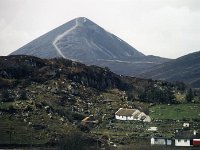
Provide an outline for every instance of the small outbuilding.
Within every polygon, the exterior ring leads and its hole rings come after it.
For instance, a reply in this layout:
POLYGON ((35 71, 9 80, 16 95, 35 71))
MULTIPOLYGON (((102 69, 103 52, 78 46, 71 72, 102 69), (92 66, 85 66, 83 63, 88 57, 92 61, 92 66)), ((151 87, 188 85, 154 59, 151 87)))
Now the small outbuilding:
POLYGON ((170 138, 158 137, 152 137, 151 140, 151 145, 164 145, 171 146, 172 144, 172 140, 170 138))
POLYGON ((157 127, 150 127, 146 130, 151 131, 157 131, 157 127))
POLYGON ((183 123, 183 127, 188 128, 190 127, 190 124, 188 123, 183 123))
POLYGON ((193 146, 198 147, 196 146, 200 147, 200 138, 196 139, 193 139, 192 144, 193 146))
POLYGON ((193 132, 194 136, 192 141, 192 145, 196 147, 198 147, 196 146, 200 147, 200 134, 196 132, 198 131, 194 130, 193 132))
POLYGON ((91 115, 87 117, 85 117, 82 121, 83 126, 84 125, 88 125, 92 127, 93 125, 98 124, 99 121, 95 119, 96 118, 92 115, 91 115))

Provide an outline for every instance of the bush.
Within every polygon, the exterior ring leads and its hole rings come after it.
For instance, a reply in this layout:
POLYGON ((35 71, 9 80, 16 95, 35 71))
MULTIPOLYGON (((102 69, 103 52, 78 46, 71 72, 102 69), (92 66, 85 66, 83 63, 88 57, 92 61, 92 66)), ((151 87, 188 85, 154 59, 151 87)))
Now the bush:
POLYGON ((20 93, 20 99, 23 100, 27 100, 28 98, 27 99, 27 94, 25 90, 22 90, 20 93))
POLYGON ((64 150, 89 150, 91 145, 91 144, 95 141, 91 138, 86 137, 80 132, 74 131, 76 132, 71 132, 67 135, 63 137, 59 140, 59 149, 64 150))
POLYGON ((80 129, 80 131, 87 133, 91 132, 90 131, 90 129, 88 125, 87 125, 80 124, 76 127, 80 129))
POLYGON ((191 119, 195 122, 200 122, 200 118, 193 118, 191 119))
POLYGON ((5 102, 12 102, 14 100, 12 96, 7 89, 4 89, 2 92, 2 101, 5 102))

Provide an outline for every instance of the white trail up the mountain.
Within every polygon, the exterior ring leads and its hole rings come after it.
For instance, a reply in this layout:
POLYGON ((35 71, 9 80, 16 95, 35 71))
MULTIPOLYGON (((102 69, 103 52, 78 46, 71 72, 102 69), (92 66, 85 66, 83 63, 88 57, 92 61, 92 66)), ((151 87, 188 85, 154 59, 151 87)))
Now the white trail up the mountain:
POLYGON ((53 42, 54 43, 52 43, 55 48, 61 57, 66 58, 62 52, 56 44, 58 41, 68 34, 75 29, 76 29, 77 26, 78 28, 78 21, 76 18, 76 22, 75 25, 71 28, 67 30, 63 33, 57 36, 53 42))

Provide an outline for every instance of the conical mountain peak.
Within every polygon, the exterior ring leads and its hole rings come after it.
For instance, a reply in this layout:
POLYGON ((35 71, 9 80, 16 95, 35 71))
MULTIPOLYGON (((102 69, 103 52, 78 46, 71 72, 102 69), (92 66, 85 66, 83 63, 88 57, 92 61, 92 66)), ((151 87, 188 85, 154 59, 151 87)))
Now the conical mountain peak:
POLYGON ((90 20, 84 17, 78 17, 53 30, 33 41, 11 54, 23 54, 32 55, 44 58, 61 57, 71 59, 75 59, 83 62, 88 61, 100 59, 109 59, 126 60, 132 57, 144 56, 144 55, 114 35, 107 32, 102 28, 90 20))
MULTIPOLYGON (((78 61, 82 62, 86 64, 93 64, 103 66, 111 66, 108 64, 115 62, 119 63, 124 62, 131 64, 135 61, 145 60, 145 55, 138 51, 127 43, 116 36, 108 32, 95 23, 88 19, 84 17, 78 17, 58 27, 47 33, 27 44, 21 48, 12 53, 11 55, 16 55, 20 54, 27 55, 32 55, 37 57, 46 58, 51 58, 60 57, 64 58, 78 61)), ((112 65, 115 70, 115 65, 112 65)), ((133 67, 129 65, 131 68, 133 67)))
MULTIPOLYGON (((80 17, 76 18, 70 21, 73 22, 78 24, 78 26, 83 26, 87 27, 92 26, 99 26, 97 24, 85 17, 80 17)), ((69 20, 69 22, 65 23, 68 24, 70 22, 69 20)))

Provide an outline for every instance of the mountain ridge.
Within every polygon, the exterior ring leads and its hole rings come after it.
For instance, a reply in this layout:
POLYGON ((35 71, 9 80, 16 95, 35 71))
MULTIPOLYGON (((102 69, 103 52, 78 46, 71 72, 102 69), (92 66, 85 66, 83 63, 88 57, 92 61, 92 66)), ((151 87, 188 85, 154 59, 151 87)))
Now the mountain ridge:
POLYGON ((121 39, 113 34, 110 33, 85 17, 79 17, 68 22, 58 27, 43 35, 10 54, 13 55, 30 55, 42 58, 50 58, 61 57, 81 62, 90 65, 97 65, 103 67, 109 67, 113 71, 119 74, 130 75, 132 76, 136 74, 140 73, 140 71, 151 67, 157 64, 159 64, 170 60, 166 58, 150 57, 143 54, 121 39), (126 67, 126 62, 131 62, 127 68, 126 67), (118 66, 120 62, 120 66, 124 66, 121 70, 118 66), (128 70, 124 73, 124 67, 128 70), (137 63, 137 65, 133 62, 140 62, 140 64, 137 63), (106 60, 103 62, 100 60, 106 60), (151 64, 148 63, 151 62, 151 64))
POLYGON ((175 81, 181 81, 191 85, 193 87, 200 87, 200 51, 196 51, 198 52, 191 53, 165 63, 159 65, 154 67, 151 69, 139 75, 140 77, 149 78, 160 80, 175 81))

